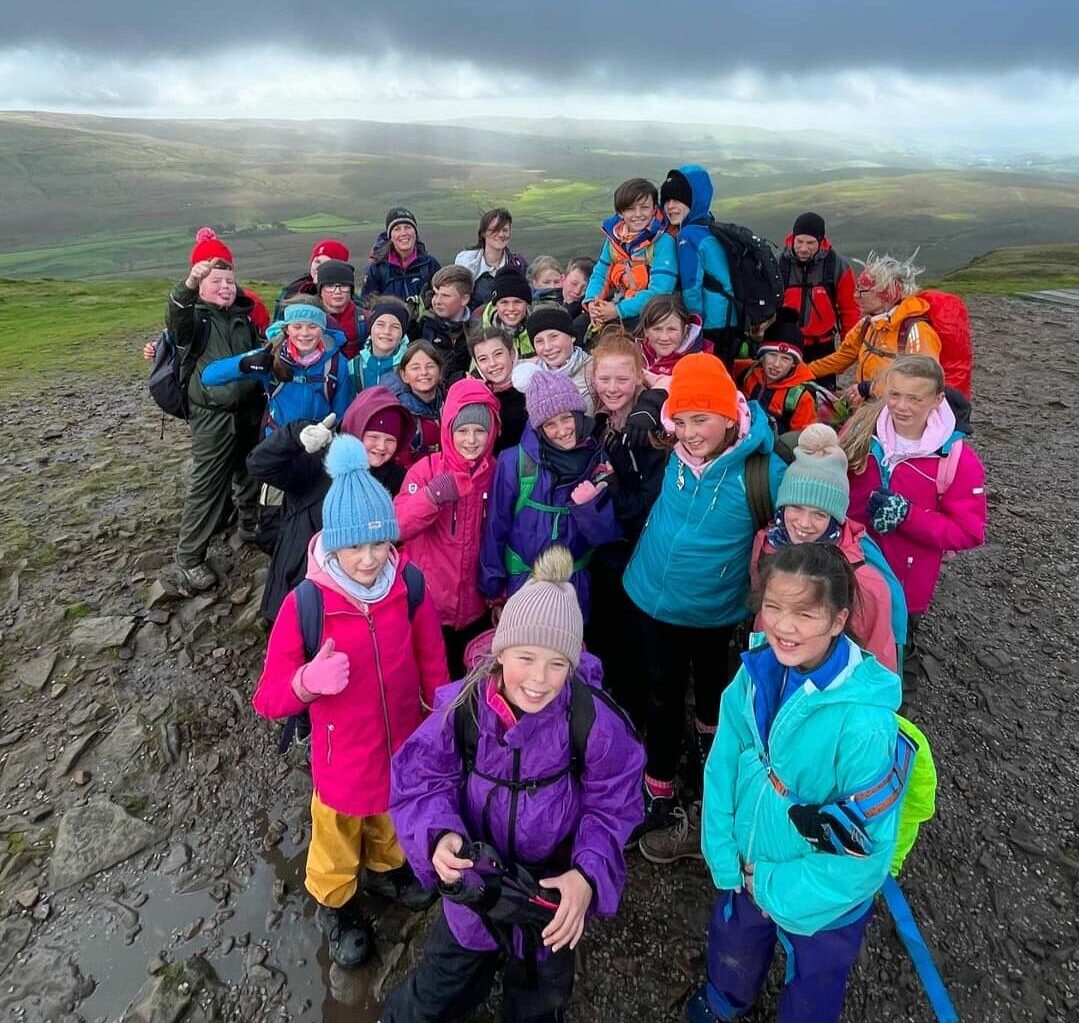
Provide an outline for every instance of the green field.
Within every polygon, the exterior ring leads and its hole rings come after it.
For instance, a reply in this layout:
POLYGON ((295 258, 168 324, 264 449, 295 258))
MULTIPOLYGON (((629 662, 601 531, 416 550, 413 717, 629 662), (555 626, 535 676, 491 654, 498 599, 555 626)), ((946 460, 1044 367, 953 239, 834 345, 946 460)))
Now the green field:
POLYGON ((1079 289, 1079 244, 1050 246, 1021 246, 995 250, 974 258, 964 267, 945 275, 940 286, 962 293, 988 293, 1009 294, 1058 289, 1079 289))

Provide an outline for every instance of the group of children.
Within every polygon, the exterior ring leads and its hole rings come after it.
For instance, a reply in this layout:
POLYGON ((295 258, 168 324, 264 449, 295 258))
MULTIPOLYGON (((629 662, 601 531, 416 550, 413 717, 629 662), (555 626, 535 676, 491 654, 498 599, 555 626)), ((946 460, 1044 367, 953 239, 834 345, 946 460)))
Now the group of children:
POLYGON ((372 953, 361 889, 421 908, 444 897, 420 966, 387 999, 383 1020, 457 1020, 484 999, 501 967, 507 1019, 561 1020, 572 991, 574 950, 591 915, 617 912, 630 848, 657 864, 704 857, 719 891, 709 933, 708 980, 686 1007, 692 1021, 737 1019, 758 996, 778 939, 789 959, 778 1019, 836 1021, 873 902, 893 863, 905 777, 902 702, 909 707, 917 680, 916 634, 946 556, 985 541, 984 470, 969 441, 968 408, 948 385, 925 317, 887 350, 894 309, 915 298, 911 265, 873 256, 858 278, 831 247, 816 213, 798 217, 781 259, 785 307, 756 322, 735 322, 726 257, 707 224, 712 185, 702 167, 673 169, 660 189, 639 178, 620 185, 597 261, 524 260, 508 248, 513 218, 501 208, 483 216, 475 245, 442 269, 421 244, 413 214, 391 209, 359 294, 347 247, 331 239, 314 246, 309 274, 286 287, 267 333, 258 344, 227 256, 195 249, 190 274, 170 295, 170 325, 205 338, 190 375, 195 494, 205 494, 209 446, 222 495, 193 537, 187 512, 177 564, 193 589, 214 584, 196 572, 235 471, 241 526, 253 527, 252 481, 264 484, 264 543, 272 553, 262 612, 273 628, 253 705, 266 718, 307 717, 313 789, 306 884, 336 963, 356 967, 372 953), (842 399, 818 382, 847 367, 850 350, 860 375, 842 399))

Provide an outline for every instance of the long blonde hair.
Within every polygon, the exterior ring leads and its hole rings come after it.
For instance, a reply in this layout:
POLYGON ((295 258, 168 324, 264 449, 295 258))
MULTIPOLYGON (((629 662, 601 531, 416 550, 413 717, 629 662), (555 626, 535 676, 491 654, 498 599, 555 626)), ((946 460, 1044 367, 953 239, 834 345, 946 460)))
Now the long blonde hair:
POLYGON ((882 400, 876 398, 864 402, 845 423, 840 432, 840 444, 847 456, 849 470, 856 475, 863 472, 869 457, 872 441, 875 434, 876 423, 884 404, 882 400))

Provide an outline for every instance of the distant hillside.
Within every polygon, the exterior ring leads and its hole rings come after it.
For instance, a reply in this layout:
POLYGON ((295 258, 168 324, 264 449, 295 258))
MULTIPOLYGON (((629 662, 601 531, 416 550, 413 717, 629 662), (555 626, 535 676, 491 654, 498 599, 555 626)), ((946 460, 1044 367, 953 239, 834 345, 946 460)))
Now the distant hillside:
POLYGON ((906 254, 920 245, 920 259, 938 274, 1000 245, 1065 242, 1079 236, 1079 175, 1002 173, 938 165, 918 154, 884 145, 817 133, 780 133, 722 126, 510 119, 431 124, 389 124, 347 121, 163 121, 0 111, 0 275, 33 277, 170 276, 184 263, 196 227, 211 223, 226 235, 246 277, 286 279, 304 266, 313 234, 343 235, 361 265, 390 205, 403 204, 415 210, 426 245, 445 262, 473 240, 480 210, 507 204, 515 214, 514 246, 533 256, 545 251, 560 257, 596 252, 614 184, 637 174, 660 180, 670 165, 691 161, 703 163, 714 179, 716 216, 739 220, 780 242, 797 212, 811 207, 825 215, 839 251, 858 257, 872 247, 906 254))
POLYGON ((943 286, 959 291, 1007 293, 1057 289, 1079 289, 1079 244, 1049 246, 1021 246, 998 249, 976 257, 966 265, 946 275, 942 281, 943 286))

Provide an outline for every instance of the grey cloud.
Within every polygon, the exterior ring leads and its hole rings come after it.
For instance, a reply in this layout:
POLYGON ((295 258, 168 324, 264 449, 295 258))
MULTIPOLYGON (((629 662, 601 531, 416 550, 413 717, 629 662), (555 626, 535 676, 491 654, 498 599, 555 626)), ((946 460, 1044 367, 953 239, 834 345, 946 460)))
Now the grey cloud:
POLYGON ((432 4, 353 4, 315 0, 301 5, 278 0, 193 0, 164 7, 141 0, 46 0, 5 11, 2 46, 56 45, 78 52, 132 58, 191 56, 226 50, 239 61, 245 45, 295 45, 298 59, 317 63, 318 54, 353 55, 359 63, 391 50, 406 57, 468 60, 494 71, 520 71, 556 86, 600 76, 628 93, 748 68, 771 74, 862 67, 892 67, 917 72, 997 72, 1025 67, 1067 70, 1079 69, 1079 6, 1062 0, 1032 0, 1025 4, 995 0, 858 0, 853 4, 822 0, 801 4, 773 4, 736 0, 707 5, 698 0, 587 2, 580 0, 505 0, 493 6, 487 0, 432 4))

